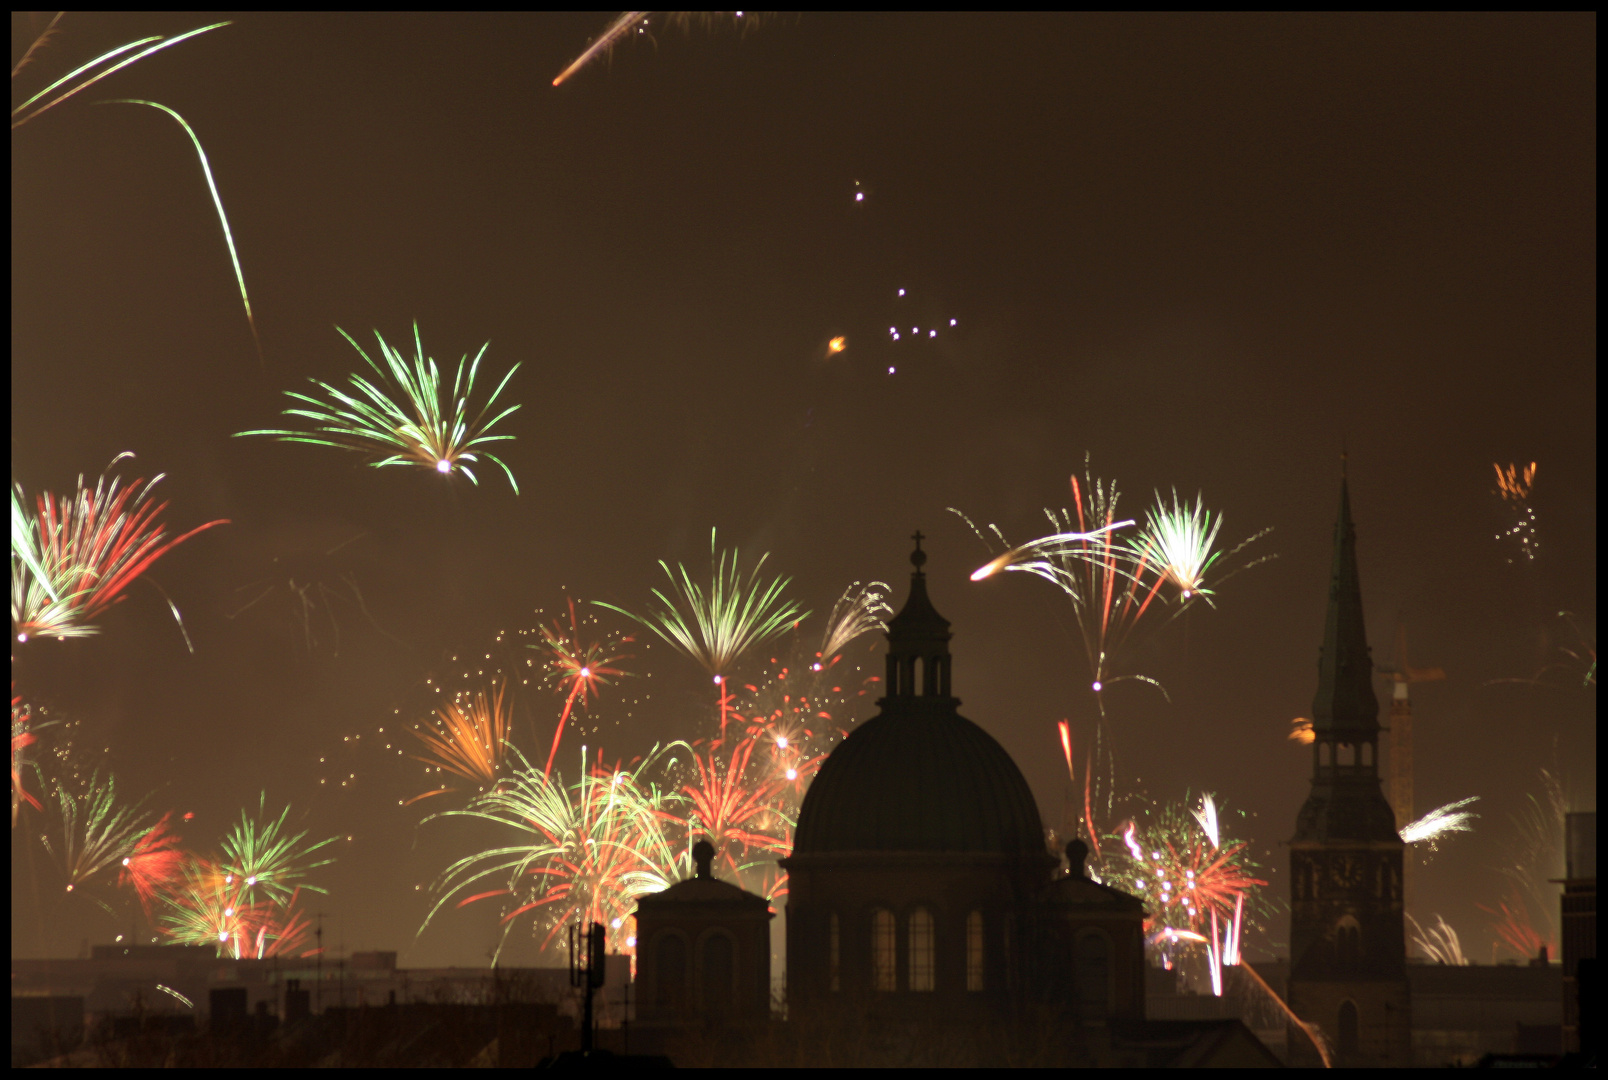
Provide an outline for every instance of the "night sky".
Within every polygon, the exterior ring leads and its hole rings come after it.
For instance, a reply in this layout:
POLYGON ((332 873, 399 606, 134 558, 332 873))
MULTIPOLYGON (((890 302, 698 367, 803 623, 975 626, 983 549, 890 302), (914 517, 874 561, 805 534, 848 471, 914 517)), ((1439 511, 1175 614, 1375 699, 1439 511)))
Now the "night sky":
MULTIPOLYGON (((1478 794, 1476 832, 1452 840, 1418 877, 1417 917, 1444 914, 1475 958, 1491 959, 1488 918, 1541 767, 1562 771, 1575 810, 1596 807, 1595 685, 1581 686, 1596 629, 1595 32, 1592 16, 1218 17, 774 16, 757 24, 658 28, 552 87, 607 19, 604 15, 250 16, 129 67, 12 134, 12 477, 29 492, 64 491, 133 450, 132 476, 162 473, 170 530, 230 518, 164 557, 151 574, 183 612, 193 656, 156 589, 136 584, 93 639, 12 646, 17 690, 59 722, 82 769, 114 770, 121 791, 186 814, 185 842, 206 849, 263 789, 314 834, 344 837, 314 901, 333 947, 400 950, 403 966, 484 965, 497 934, 491 906, 446 915, 416 941, 431 879, 470 837, 397 802, 420 790, 419 768, 376 745, 426 712, 426 680, 458 671, 500 631, 532 627, 574 598, 643 606, 665 560, 704 567, 711 532, 783 574, 818 621, 851 580, 886 580, 902 603, 913 530, 926 533, 931 598, 953 625, 955 693, 1019 763, 1053 825, 1067 793, 1055 722, 1091 738, 1098 714, 1065 598, 1026 573, 968 582, 990 553, 949 506, 1022 542, 1045 532, 1042 507, 1069 507, 1072 472, 1116 479, 1132 516, 1172 489, 1223 513, 1229 543, 1271 527, 1247 554, 1277 554, 1120 657, 1171 695, 1128 681, 1106 694, 1118 781, 1157 800, 1216 791, 1284 897, 1288 848, 1312 756, 1286 739, 1292 718, 1310 715, 1345 447, 1370 645, 1385 665, 1404 621, 1413 663, 1448 673, 1415 689, 1418 809, 1478 794), (522 493, 487 468, 478 487, 422 469, 370 469, 353 453, 230 435, 278 423, 284 390, 345 378, 361 361, 335 330, 405 341, 415 320, 438 361, 480 349, 494 379, 517 361, 505 455, 522 493), (184 114, 209 153, 260 326, 258 358, 195 153, 172 120, 106 97, 148 97, 184 114), (1511 562, 1491 465, 1533 462, 1538 558, 1511 562), (311 648, 289 588, 229 619, 254 584, 293 579, 328 585, 311 648), (337 593, 355 579, 371 619, 337 593), (892 342, 890 325, 941 334, 892 342)), ((65 956, 129 930, 132 905, 109 885, 67 898, 27 815, 12 844, 12 956, 65 956)), ((664 739, 710 734, 709 679, 662 644, 637 656, 642 677, 604 696, 585 741, 627 758, 664 739)), ((13 83, 14 102, 95 55, 144 35, 192 30, 214 16, 74 15, 13 83)), ((515 738, 544 750, 560 700, 529 695, 515 738)), ((12 16, 13 61, 49 17, 12 16)), ((1247 950, 1264 956, 1285 939, 1279 918, 1247 950)), ((535 962, 529 935, 517 933, 506 962, 535 962)))

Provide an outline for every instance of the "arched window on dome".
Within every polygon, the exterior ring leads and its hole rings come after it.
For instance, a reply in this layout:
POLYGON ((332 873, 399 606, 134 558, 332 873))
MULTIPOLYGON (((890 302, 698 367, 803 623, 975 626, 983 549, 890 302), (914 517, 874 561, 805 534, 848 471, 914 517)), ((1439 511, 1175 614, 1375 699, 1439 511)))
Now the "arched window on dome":
POLYGON ((1086 929, 1076 939, 1074 953, 1074 974, 1081 1016, 1088 1018, 1103 1017, 1109 1014, 1110 998, 1110 942, 1104 931, 1097 929, 1086 929))
POLYGON ((931 912, 925 908, 916 908, 908 919, 908 960, 909 964, 908 987, 911 991, 932 991, 935 987, 934 962, 934 921, 931 912))
POLYGON ((895 920, 892 912, 885 909, 877 909, 872 914, 872 962, 873 990, 892 992, 897 989, 896 953, 897 949, 895 920))
POLYGON ((983 914, 979 911, 971 911, 967 919, 967 951, 966 988, 968 992, 979 992, 985 990, 984 967, 984 925, 983 914))
POLYGON ((835 911, 830 914, 829 925, 829 990, 834 993, 841 992, 841 938, 839 915, 835 911))

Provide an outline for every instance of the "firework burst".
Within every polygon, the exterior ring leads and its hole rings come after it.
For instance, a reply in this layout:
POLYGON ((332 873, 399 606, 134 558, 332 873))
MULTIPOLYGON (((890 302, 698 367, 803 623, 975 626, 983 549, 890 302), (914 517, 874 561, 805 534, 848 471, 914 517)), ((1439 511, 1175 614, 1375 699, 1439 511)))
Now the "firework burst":
POLYGON ((266 792, 259 799, 259 812, 254 818, 245 810, 223 841, 223 857, 218 864, 224 875, 243 889, 242 897, 248 903, 254 900, 259 891, 271 902, 284 903, 298 887, 322 893, 327 890, 300 881, 309 871, 335 862, 332 856, 313 860, 312 855, 336 841, 334 836, 308 845, 303 843, 307 830, 291 835, 285 824, 290 809, 287 805, 277 819, 271 819, 266 809, 266 792))
MULTIPOLYGON (((508 748, 509 711, 506 705, 507 683, 504 679, 490 696, 482 690, 466 704, 455 701, 437 709, 432 728, 412 731, 432 756, 413 759, 461 777, 484 791, 493 785, 500 774, 508 748)), ((410 803, 452 790, 444 787, 414 797, 410 803)))
POLYGON ((887 630, 886 620, 895 613, 888 601, 892 589, 884 582, 874 581, 864 585, 857 581, 851 584, 839 598, 828 618, 815 669, 820 670, 822 665, 830 662, 851 642, 865 633, 887 630))
POLYGON ((120 477, 107 478, 118 461, 133 454, 119 454, 91 490, 79 476, 75 494, 69 499, 45 493, 36 499, 37 513, 27 516, 22 508, 26 500, 19 485, 13 489, 11 588, 13 634, 20 643, 41 635, 63 639, 96 634, 95 619, 126 596, 125 590, 167 552, 198 533, 227 521, 220 518, 168 540, 160 518, 168 503, 152 503, 149 495, 163 474, 148 482, 138 479, 125 488, 120 477))
POLYGON ((1400 833, 1403 842, 1412 845, 1425 844, 1430 852, 1437 851, 1439 843, 1453 833, 1472 831, 1471 821, 1480 815, 1461 809, 1479 799, 1478 795, 1450 803, 1433 810, 1405 826, 1400 833))
POLYGON ((547 927, 543 947, 567 924, 576 920, 606 924, 615 949, 625 943, 624 927, 637 897, 664 889, 684 874, 686 855, 669 830, 675 819, 666 809, 678 799, 648 779, 649 770, 675 763, 662 760, 676 744, 654 750, 631 769, 586 766, 583 746, 581 779, 567 786, 560 773, 546 774, 525 763, 503 784, 482 795, 465 810, 446 811, 424 820, 469 816, 513 828, 520 842, 479 852, 453 862, 433 885, 439 898, 420 927, 420 933, 452 898, 480 886, 492 886, 457 900, 456 907, 499 896, 512 906, 503 914, 504 938, 520 915, 539 911, 547 927))
POLYGON ((161 933, 178 944, 215 947, 218 956, 236 959, 253 957, 251 950, 263 909, 249 902, 243 880, 231 874, 219 864, 207 859, 191 857, 184 861, 180 873, 170 888, 162 892, 163 910, 159 918, 161 933))
POLYGON ((170 830, 171 812, 169 812, 137 840, 128 854, 122 858, 118 884, 133 888, 147 917, 151 917, 153 902, 181 877, 186 856, 178 845, 178 837, 170 830))
POLYGON ((1118 531, 1134 524, 1133 519, 1117 520, 1118 491, 1114 482, 1102 482, 1091 475, 1087 462, 1083 485, 1074 474, 1070 479, 1074 509, 1045 509, 1052 533, 1014 548, 996 526, 989 526, 992 540, 962 512, 951 507, 985 544, 999 543, 1005 550, 970 576, 976 582, 1008 569, 1033 573, 1059 587, 1072 603, 1088 663, 1091 689, 1099 696, 1109 684, 1127 679, 1148 683, 1167 693, 1155 679, 1142 675, 1111 676, 1112 660, 1142 617, 1161 595, 1163 585, 1171 583, 1178 591, 1178 604, 1169 619, 1181 614, 1197 596, 1210 602, 1213 591, 1205 582, 1207 574, 1267 532, 1258 533, 1226 554, 1212 550, 1222 521, 1205 510, 1199 498, 1191 510, 1175 496, 1170 507, 1159 498, 1137 539, 1121 539, 1118 531))
POLYGON ((134 853, 140 840, 149 831, 149 815, 140 809, 143 800, 130 805, 119 805, 114 780, 109 774, 103 783, 97 773, 91 778, 80 795, 58 781, 54 785, 55 801, 60 811, 61 835, 54 845, 48 836, 43 838, 46 847, 61 863, 67 880, 66 891, 71 892, 107 867, 119 864, 124 857, 134 853))
MULTIPOLYGON (((1053 530, 1051 534, 1013 548, 996 527, 990 526, 993 536, 1006 550, 970 576, 977 582, 1006 569, 1030 572, 1056 585, 1071 601, 1084 646, 1093 690, 1098 696, 1113 679, 1108 672, 1109 658, 1155 599, 1163 580, 1152 567, 1131 565, 1130 551, 1114 537, 1116 530, 1132 525, 1132 520, 1117 520, 1116 511, 1119 495, 1114 482, 1106 484, 1092 477, 1086 469, 1085 486, 1074 475, 1070 478, 1074 510, 1044 510, 1053 530)), ((985 543, 991 542, 962 512, 951 507, 985 543)))
POLYGON ((1504 468, 1499 464, 1493 463, 1497 483, 1496 492, 1507 519, 1497 539, 1512 546, 1517 553, 1506 557, 1510 563, 1520 560, 1534 561, 1537 549, 1536 515, 1530 500, 1537 463, 1532 462, 1522 470, 1514 463, 1504 468))
MULTIPOLYGON (((1157 492, 1156 506, 1147 512, 1145 529, 1130 545, 1134 565, 1139 567, 1152 566, 1177 589, 1181 600, 1187 602, 1197 596, 1211 604, 1214 590, 1206 584, 1207 575, 1216 567, 1229 561, 1247 546, 1272 531, 1268 528, 1245 540, 1227 553, 1214 549, 1223 518, 1205 509, 1200 495, 1192 509, 1174 493, 1170 507, 1157 492)), ((1275 557, 1270 555, 1248 564, 1248 568, 1275 557)), ((1232 572, 1218 579, 1225 580, 1232 572)))
POLYGON ((726 677, 739 658, 756 645, 777 636, 810 614, 782 594, 792 579, 779 576, 766 585, 759 577, 769 554, 763 555, 744 578, 737 549, 723 553, 716 548, 716 532, 711 530, 711 583, 707 589, 694 581, 684 565, 678 564, 679 578, 662 559, 660 565, 670 582, 669 595, 655 588, 651 591, 662 607, 644 616, 598 600, 594 602, 636 620, 705 668, 719 690, 722 736, 725 730, 731 698, 725 685, 726 677))
POLYGON ((742 869, 751 850, 784 855, 790 850, 792 820, 782 817, 774 802, 776 781, 748 776, 754 741, 745 739, 732 749, 723 765, 713 746, 706 755, 694 755, 698 780, 681 788, 691 809, 684 822, 689 834, 696 833, 707 837, 735 876, 742 869), (782 837, 768 835, 759 829, 785 830, 782 837))
POLYGON ((315 421, 312 431, 269 429, 240 432, 238 436, 265 435, 288 441, 348 449, 378 457, 371 466, 420 465, 446 475, 458 470, 479 486, 471 466, 482 456, 502 468, 517 495, 517 483, 508 465, 484 447, 490 443, 515 439, 513 435, 489 435, 490 429, 521 406, 512 404, 489 419, 485 418, 520 365, 514 364, 484 404, 471 416, 470 398, 487 343, 470 363, 466 354, 460 361, 449 390, 443 382, 435 361, 426 356, 415 322, 415 356, 410 360, 375 333, 386 366, 382 369, 345 330, 337 328, 379 377, 377 383, 355 374, 348 377, 355 393, 350 394, 316 379, 310 380, 327 395, 330 401, 286 390, 287 396, 312 407, 287 409, 284 414, 315 421))
POLYGON ((633 659, 633 654, 614 652, 618 645, 635 641, 627 635, 616 642, 582 641, 574 600, 568 601, 569 625, 567 630, 558 619, 549 627, 539 627, 541 645, 537 646, 547 654, 545 675, 549 685, 566 697, 555 732, 544 772, 550 774, 564 728, 576 703, 589 710, 589 699, 597 694, 599 688, 629 673, 612 665, 621 660, 633 659))

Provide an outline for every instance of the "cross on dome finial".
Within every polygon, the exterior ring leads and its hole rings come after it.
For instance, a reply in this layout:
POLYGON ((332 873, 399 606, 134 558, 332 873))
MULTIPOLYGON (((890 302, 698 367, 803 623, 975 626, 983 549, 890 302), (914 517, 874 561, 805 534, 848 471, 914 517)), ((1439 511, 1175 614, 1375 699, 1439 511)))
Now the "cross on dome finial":
POLYGON ((921 542, 924 538, 923 534, 918 530, 912 535, 916 546, 910 558, 918 573, 922 572, 921 568, 924 564, 927 558, 926 554, 921 550, 921 542))

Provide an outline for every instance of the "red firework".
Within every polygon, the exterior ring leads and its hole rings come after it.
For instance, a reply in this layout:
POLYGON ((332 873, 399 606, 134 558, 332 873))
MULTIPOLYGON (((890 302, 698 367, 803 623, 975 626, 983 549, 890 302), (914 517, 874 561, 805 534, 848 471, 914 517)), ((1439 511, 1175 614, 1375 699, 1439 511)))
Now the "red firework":
MULTIPOLYGON (((585 709, 600 686, 629 673, 611 665, 620 660, 633 659, 632 654, 622 653, 607 655, 615 647, 615 643, 583 642, 580 637, 574 601, 569 601, 569 625, 567 629, 556 619, 551 628, 539 627, 545 649, 549 654, 546 676, 550 684, 566 697, 543 774, 550 775, 562 733, 574 706, 578 701, 585 709)), ((619 639, 619 644, 630 643, 635 639, 628 636, 619 639)))

